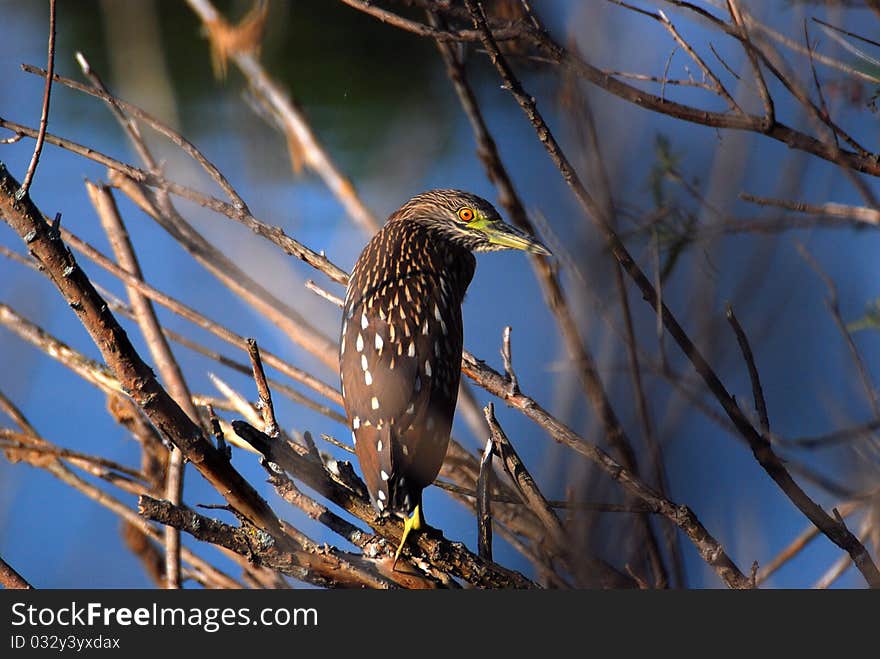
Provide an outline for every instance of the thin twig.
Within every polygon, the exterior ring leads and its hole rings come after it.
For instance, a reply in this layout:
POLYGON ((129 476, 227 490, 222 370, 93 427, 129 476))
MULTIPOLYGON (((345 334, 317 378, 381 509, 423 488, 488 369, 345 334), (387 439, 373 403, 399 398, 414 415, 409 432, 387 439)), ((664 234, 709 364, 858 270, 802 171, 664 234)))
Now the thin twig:
POLYGON ((5 428, 0 428, 0 446, 4 451, 18 449, 24 452, 30 452, 68 459, 74 464, 78 462, 86 462, 125 474, 146 484, 146 479, 143 473, 135 469, 130 468, 115 461, 98 456, 89 455, 75 450, 44 444, 33 439, 33 435, 26 431, 20 432, 5 428))
POLYGON ((263 367, 259 348, 255 339, 249 337, 246 342, 247 349, 252 366, 253 374, 259 397, 258 407, 262 415, 265 434, 273 438, 277 438, 279 434, 279 429, 272 401, 271 393, 263 367))
POLYGON ((761 69, 755 47, 750 37, 736 0, 727 0, 728 9, 737 28, 757 83, 760 97, 764 107, 763 130, 768 131, 775 123, 775 109, 773 100, 768 88, 761 69))
MULTIPOLYGON (((548 500, 548 504, 553 508, 579 512, 599 512, 632 514, 643 513, 654 513, 657 511, 652 507, 643 503, 623 504, 618 504, 561 500, 548 500)), ((442 480, 438 480, 433 483, 440 488, 464 497, 476 499, 477 494, 475 490, 465 488, 442 480)), ((521 506, 525 505, 520 497, 510 497, 493 492, 491 499, 493 503, 511 504, 521 506)))
MULTIPOLYGON (((615 70, 606 70, 605 73, 610 76, 633 80, 656 83, 662 85, 689 87, 701 89, 710 92, 714 92, 714 88, 708 84, 697 80, 687 79, 674 79, 634 72, 615 70)), ((664 69, 664 77, 668 71, 664 69)))
POLYGON ((231 459, 231 448, 227 445, 223 431, 221 427, 220 421, 215 412, 213 405, 207 403, 206 407, 209 417, 209 421, 212 433, 214 435, 217 448, 229 459, 231 459))
POLYGON ((49 31, 47 65, 48 76, 45 82, 40 123, 33 154, 21 186, 17 193, 20 198, 27 195, 37 168, 47 131, 52 83, 52 74, 54 70, 56 27, 56 0, 49 0, 49 31))
POLYGON ((346 444, 340 441, 334 437, 323 432, 320 436, 323 440, 332 445, 348 453, 355 454, 355 450, 353 447, 346 444))
MULTIPOLYGON (((852 563, 847 555, 843 555, 836 560, 832 565, 816 582, 813 587, 816 589, 826 589, 831 586, 851 567, 852 563)), ((871 524, 870 516, 867 516, 860 526, 858 536, 863 543, 867 539, 871 524)))
MULTIPOLYGON (((421 36, 444 42, 474 42, 479 41, 480 34, 478 30, 468 29, 440 29, 412 20, 403 17, 393 12, 381 8, 373 4, 372 0, 340 0, 345 4, 374 17, 382 22, 421 36)), ((521 29, 516 26, 511 27, 498 27, 495 31, 498 40, 517 39, 522 36, 521 29)))
POLYGON ((501 354, 502 356, 504 369, 509 381, 510 395, 517 395, 519 392, 519 385, 512 365, 511 342, 511 327, 506 325, 503 332, 501 354))
POLYGON ((787 438, 777 438, 780 443, 804 449, 830 448, 841 443, 849 442, 874 436, 880 428, 880 419, 874 419, 866 423, 855 426, 834 431, 821 435, 805 437, 787 438))
MULTIPOLYGON (((52 78, 55 82, 80 92, 102 99, 112 107, 143 122, 154 130, 167 138, 199 164, 227 195, 232 203, 237 205, 245 212, 250 212, 247 205, 216 166, 208 160, 198 148, 177 131, 163 123, 141 108, 118 98, 111 93, 95 73, 83 55, 79 51, 76 55, 82 71, 93 83, 92 87, 66 77, 55 74, 52 78)), ((22 64, 21 68, 26 72, 43 77, 47 76, 47 71, 28 64, 22 64)), ((125 121, 132 121, 126 117, 125 121)))
POLYGON ((876 226, 880 225, 880 211, 872 208, 854 206, 831 202, 820 204, 810 204, 788 200, 764 197, 741 192, 740 199, 763 206, 772 206, 802 213, 838 218, 854 222, 876 226))
POLYGON ((477 510, 478 545, 478 555, 485 560, 492 561, 492 519, 490 491, 492 484, 492 470, 493 441, 491 437, 487 442, 480 464, 480 472, 477 484, 476 496, 477 510))
POLYGON ((735 315, 732 306, 728 303, 726 307, 726 316, 735 334, 748 370, 754 399, 755 407, 758 414, 761 430, 766 435, 770 430, 769 418, 765 399, 753 354, 746 334, 735 315))
POLYGON ((96 386, 106 393, 124 393, 118 380, 106 367, 74 350, 41 328, 18 313, 7 305, 0 303, 0 324, 13 332, 22 339, 35 346, 43 352, 72 370, 80 377, 96 386))
POLYGON ((27 419, 13 402, 0 389, 0 411, 4 412, 23 432, 33 437, 39 436, 37 432, 27 419))
POLYGON ((804 259, 824 283, 828 291, 828 295, 825 302, 847 346, 859 376, 874 418, 880 418, 880 396, 874 386, 867 367, 850 332, 842 318, 839 306, 839 300, 836 286, 831 278, 802 243, 797 243, 798 250, 804 259))
POLYGON ((880 47, 880 42, 873 40, 831 24, 816 17, 811 17, 811 20, 832 30, 851 37, 873 46, 880 47))
POLYGON ((730 109, 738 113, 744 113, 720 80, 711 69, 693 48, 679 33, 673 24, 662 10, 658 10, 657 15, 662 25, 669 31, 673 38, 688 54, 711 81, 714 89, 727 103, 730 109))
POLYGON ((499 455, 506 471, 515 484, 523 500, 542 521, 553 540, 557 545, 558 551, 565 552, 567 545, 567 536, 559 519, 547 500, 540 491, 531 475, 519 457, 494 415, 494 405, 490 402, 484 409, 484 413, 491 432, 491 437, 495 452, 499 455))
MULTIPOLYGON (((813 525, 810 525, 796 538, 759 571, 756 578, 756 584, 760 585, 765 582, 777 571, 796 556, 814 539, 820 534, 819 529, 813 525)), ((846 517, 855 511, 862 504, 859 502, 849 502, 838 507, 842 516, 846 517)))
POLYGON ((719 54, 716 50, 710 41, 709 46, 710 50, 716 58, 728 72, 732 76, 737 80, 741 80, 740 75, 730 67, 727 63, 719 54))
MULTIPOLYGON (((830 120, 830 115, 818 76, 815 65, 813 55, 813 50, 810 42, 808 24, 805 18, 803 22, 804 34, 804 39, 807 50, 813 80, 819 100, 822 118, 826 121, 830 120)), ((832 131, 835 142, 839 149, 839 139, 836 131, 832 131)))
POLYGON ((305 287, 318 295, 334 304, 336 306, 342 308, 344 304, 344 300, 340 297, 331 293, 325 289, 320 287, 315 281, 310 279, 305 282, 305 287))

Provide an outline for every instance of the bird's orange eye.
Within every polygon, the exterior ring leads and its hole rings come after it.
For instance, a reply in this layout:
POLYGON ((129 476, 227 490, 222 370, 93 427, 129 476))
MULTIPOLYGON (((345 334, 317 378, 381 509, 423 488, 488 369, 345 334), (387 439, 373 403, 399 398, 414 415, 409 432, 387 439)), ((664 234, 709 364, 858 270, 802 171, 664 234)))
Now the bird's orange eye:
POLYGON ((463 208, 458 211, 458 215, 460 219, 466 222, 469 222, 474 219, 474 211, 469 208, 463 208))

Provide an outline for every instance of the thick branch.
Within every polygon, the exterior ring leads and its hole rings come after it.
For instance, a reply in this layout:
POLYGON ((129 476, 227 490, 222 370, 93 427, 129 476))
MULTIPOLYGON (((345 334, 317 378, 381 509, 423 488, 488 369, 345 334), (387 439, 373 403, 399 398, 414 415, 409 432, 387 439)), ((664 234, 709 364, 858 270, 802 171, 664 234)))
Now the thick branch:
POLYGON ((284 537, 280 522, 263 499, 220 453, 158 383, 151 369, 140 357, 122 329, 60 238, 56 229, 48 224, 28 196, 16 200, 15 193, 19 186, 4 165, 0 165, 0 214, 24 241, 33 256, 79 318, 100 351, 105 361, 124 389, 164 437, 181 449, 193 465, 224 497, 231 506, 272 536, 280 539, 284 537))
POLYGON ((26 590, 33 589, 33 586, 29 583, 13 568, 0 557, 0 585, 7 589, 26 590))
POLYGON ((246 558, 257 565, 264 566, 312 584, 328 587, 369 588, 391 588, 393 584, 373 573, 375 569, 360 557, 339 552, 316 553, 291 547, 280 547, 270 535, 253 528, 231 526, 162 500, 143 495, 138 500, 138 512, 146 518, 181 530, 200 540, 224 547, 246 558))

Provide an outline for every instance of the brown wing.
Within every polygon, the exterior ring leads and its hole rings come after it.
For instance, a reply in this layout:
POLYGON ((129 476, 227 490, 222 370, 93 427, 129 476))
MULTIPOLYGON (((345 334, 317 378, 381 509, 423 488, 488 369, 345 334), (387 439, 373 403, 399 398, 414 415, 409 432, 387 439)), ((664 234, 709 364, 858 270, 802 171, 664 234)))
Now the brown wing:
MULTIPOLYGON (((358 263, 373 263, 380 267, 355 268, 346 297, 340 349, 344 401, 358 457, 373 502, 380 511, 410 512, 420 499, 422 489, 434 480, 445 457, 457 395, 462 345, 461 298, 473 272, 473 257, 468 253, 470 269, 463 288, 454 272, 442 267, 429 270, 398 266, 413 261, 401 252, 387 254, 377 263, 375 249, 387 227, 366 248, 358 263)), ((403 251, 408 245, 405 239, 394 241, 403 251)))
MULTIPOLYGON (((407 375, 412 384, 409 402, 395 420, 394 460, 401 500, 405 497, 407 488, 419 491, 435 479, 446 453, 457 396, 462 346, 460 300, 453 300, 451 305, 442 301, 443 290, 449 288, 442 277, 432 277, 417 272, 399 284, 404 296, 408 293, 416 302, 407 304, 409 312, 405 326, 403 341, 395 345, 395 353, 407 363, 407 375), (407 329, 411 329, 411 336, 407 336, 407 329)), ((389 321, 393 325, 397 323, 399 316, 389 321)))
POLYGON ((346 409, 355 441, 355 448, 372 497, 378 508, 409 509, 417 503, 417 496, 404 501, 411 488, 420 490, 434 480, 445 455, 457 393, 459 368, 450 368, 448 355, 458 356, 454 363, 460 366, 461 342, 459 305, 454 307, 455 318, 445 319, 436 300, 442 289, 422 275, 384 281, 375 294, 351 300, 346 311, 340 348, 341 371, 349 377, 343 380, 346 409))

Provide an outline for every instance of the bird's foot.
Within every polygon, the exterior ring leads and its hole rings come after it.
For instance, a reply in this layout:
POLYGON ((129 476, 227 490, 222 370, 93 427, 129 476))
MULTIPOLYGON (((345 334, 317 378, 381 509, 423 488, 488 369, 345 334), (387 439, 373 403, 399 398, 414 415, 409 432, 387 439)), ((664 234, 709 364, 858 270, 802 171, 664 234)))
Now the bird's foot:
POLYGON ((404 545, 412 531, 420 531, 424 529, 429 528, 426 523, 423 516, 420 505, 417 505, 410 516, 405 519, 404 530, 400 543, 395 553, 394 560, 392 566, 392 570, 394 570, 404 545))

